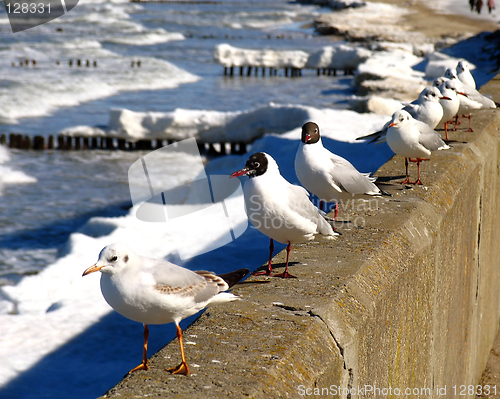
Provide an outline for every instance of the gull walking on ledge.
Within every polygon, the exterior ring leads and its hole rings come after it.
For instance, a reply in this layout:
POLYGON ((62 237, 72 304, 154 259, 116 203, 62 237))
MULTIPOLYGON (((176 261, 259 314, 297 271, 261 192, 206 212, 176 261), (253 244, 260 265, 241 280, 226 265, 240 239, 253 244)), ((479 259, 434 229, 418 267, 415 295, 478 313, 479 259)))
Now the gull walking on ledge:
POLYGON ((356 195, 378 196, 384 194, 388 195, 373 183, 376 179, 360 172, 347 160, 329 151, 323 146, 318 125, 313 122, 308 122, 302 126, 301 139, 295 158, 295 170, 300 183, 308 190, 320 199, 320 209, 324 201, 335 202, 335 220, 337 219, 338 207, 338 202, 351 199, 356 195))
POLYGON ((189 375, 189 369, 185 357, 182 336, 182 331, 179 325, 181 320, 196 313, 210 305, 237 300, 239 297, 225 291, 238 282, 248 273, 248 269, 242 269, 220 276, 208 271, 192 271, 160 259, 155 259, 139 256, 124 244, 116 243, 103 248, 96 263, 84 271, 83 276, 99 271, 101 272, 101 291, 107 303, 120 314, 127 318, 144 324, 144 336, 143 359, 141 364, 129 371, 129 374, 139 370, 148 370, 147 357, 147 350, 149 334, 148 324, 158 324, 175 323, 180 347, 182 361, 179 365, 167 370, 173 374, 189 375))
POLYGON ((446 149, 450 148, 440 137, 434 130, 427 126, 427 129, 422 129, 417 126, 414 120, 409 113, 403 110, 399 110, 394 113, 386 135, 387 143, 393 152, 405 158, 406 178, 401 184, 407 183, 421 185, 423 184, 420 179, 420 162, 428 159, 432 151, 446 149), (417 162, 418 176, 416 182, 410 182, 408 171, 408 159, 413 162, 417 162))
POLYGON ((281 176, 277 163, 271 156, 262 152, 251 155, 244 168, 233 173, 230 177, 236 177, 246 175, 250 178, 244 185, 243 191, 248 218, 257 229, 270 238, 270 251, 267 271, 252 274, 256 275, 261 274, 272 275, 272 255, 274 248, 273 239, 287 245, 287 252, 286 267, 284 273, 273 275, 273 277, 292 278, 296 277, 288 273, 288 263, 291 244, 307 242, 322 237, 326 239, 332 239, 340 233, 335 232, 329 223, 325 213, 316 208, 310 200, 308 192, 302 187, 291 184, 281 176))

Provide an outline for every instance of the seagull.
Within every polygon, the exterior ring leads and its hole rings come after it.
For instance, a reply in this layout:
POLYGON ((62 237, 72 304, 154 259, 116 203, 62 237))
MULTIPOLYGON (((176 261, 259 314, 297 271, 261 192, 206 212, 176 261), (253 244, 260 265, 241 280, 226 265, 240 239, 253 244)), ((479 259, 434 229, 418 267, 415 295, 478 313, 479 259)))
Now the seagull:
MULTIPOLYGON (((404 107, 403 110, 407 111, 415 120, 422 130, 426 130, 428 127, 435 128, 443 118, 443 103, 447 101, 451 101, 451 98, 444 96, 436 86, 430 86, 425 88, 420 94, 418 99, 404 107)), ((371 139, 370 143, 380 144, 386 141, 386 136, 389 125, 392 121, 388 121, 380 131, 364 136, 359 137, 355 140, 362 140, 371 139)))
POLYGON ((418 99, 404 107, 403 110, 407 111, 415 119, 425 123, 433 129, 439 124, 443 116, 443 108, 439 100, 450 100, 445 95, 444 97, 437 87, 430 86, 425 88, 419 95, 418 99))
POLYGON ((493 109, 496 108, 496 103, 490 98, 483 95, 473 87, 472 87, 465 83, 461 82, 456 73, 452 69, 448 68, 445 73, 445 77, 446 77, 457 82, 457 86, 459 90, 463 92, 467 97, 473 100, 482 104, 484 108, 489 108, 493 109))
POLYGON ((428 126, 424 131, 419 128, 410 114, 402 109, 394 113, 386 135, 387 144, 395 154, 405 157, 406 177, 402 184, 407 183, 421 185, 423 184, 420 179, 420 162, 427 159, 431 154, 431 151, 451 148, 438 136, 440 135, 428 126), (413 162, 417 162, 418 174, 418 179, 414 182, 410 182, 408 172, 408 158, 413 162))
POLYGON ((347 200, 358 194, 377 196, 384 194, 391 195, 384 192, 374 184, 375 179, 367 174, 362 174, 347 160, 332 153, 323 146, 318 125, 313 122, 308 122, 302 126, 301 140, 295 158, 295 170, 300 183, 308 190, 320 199, 320 209, 323 202, 335 202, 335 220, 337 219, 338 207, 338 202, 347 200))
POLYGON ((448 80, 442 80, 442 82, 439 86, 439 90, 440 90, 443 96, 447 98, 446 100, 440 100, 443 110, 443 116, 440 122, 444 123, 445 133, 445 139, 449 141, 448 134, 448 123, 457 113, 460 105, 460 101, 457 94, 465 94, 461 92, 457 92, 457 87, 448 80))
MULTIPOLYGON (((445 71, 445 77, 451 80, 454 84, 456 88, 457 93, 462 94, 459 97, 460 103, 464 105, 462 105, 463 110, 469 111, 472 109, 489 108, 492 109, 496 108, 496 103, 489 98, 483 95, 473 87, 469 85, 462 82, 458 77, 456 72, 449 68, 445 71), (475 104, 471 102, 479 103, 480 107, 478 108, 478 104, 475 104)), ((468 116, 469 120, 469 131, 473 131, 470 126, 471 118, 470 112, 468 116)))
POLYGON ((291 184, 281 176, 277 163, 270 155, 263 152, 259 152, 250 156, 246 163, 245 167, 231 174, 230 178, 246 175, 250 178, 244 185, 243 189, 246 208, 248 218, 257 229, 270 238, 270 251, 267 271, 253 274, 261 274, 272 275, 272 255, 274 248, 274 240, 287 245, 287 252, 286 267, 284 273, 273 275, 273 277, 294 278, 288 271, 289 256, 291 244, 307 242, 319 238, 332 239, 340 233, 334 231, 325 213, 316 208, 309 199, 309 193, 302 187, 291 184))
POLYGON ((456 69, 458 79, 465 84, 475 89, 477 88, 475 80, 470 71, 467 61, 463 60, 462 60, 458 62, 456 69))
POLYGON ((178 366, 168 369, 169 373, 188 375, 189 371, 184 352, 182 336, 182 331, 179 325, 181 320, 198 312, 210 305, 241 299, 239 297, 225 291, 238 282, 248 273, 248 269, 242 269, 219 276, 207 271, 191 271, 164 260, 159 260, 138 255, 132 250, 122 243, 114 243, 103 248, 96 263, 84 271, 83 276, 99 271, 101 272, 100 287, 105 300, 118 313, 127 318, 144 324, 144 336, 143 359, 141 364, 129 371, 128 375, 138 370, 148 370, 147 357, 147 349, 149 334, 148 324, 162 324, 174 322, 176 326, 182 361, 178 366))
MULTIPOLYGON (((458 94, 459 104, 458 115, 468 113, 467 118, 468 116, 469 122, 469 127, 467 131, 474 132, 471 125, 471 121, 472 117, 470 111, 479 109, 484 108, 482 104, 469 98, 466 94, 461 91, 462 87, 462 83, 458 80, 454 79, 450 79, 447 83, 448 86, 453 88, 458 94)), ((467 115, 461 115, 465 117, 467 115)))

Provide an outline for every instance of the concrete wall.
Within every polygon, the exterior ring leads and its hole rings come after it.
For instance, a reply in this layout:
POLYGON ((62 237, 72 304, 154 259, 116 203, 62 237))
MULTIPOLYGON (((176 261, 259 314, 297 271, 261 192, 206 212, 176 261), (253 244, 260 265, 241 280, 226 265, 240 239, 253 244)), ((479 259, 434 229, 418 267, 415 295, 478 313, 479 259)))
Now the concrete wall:
MULTIPOLYGON (((413 397, 475 397, 462 387, 476 384, 479 380, 498 329, 500 313, 500 172, 499 165, 500 125, 499 110, 474 112, 474 133, 465 133, 463 127, 451 134, 453 149, 432 154, 430 161, 422 164, 422 180, 427 185, 394 191, 393 196, 353 204, 354 208, 339 211, 339 219, 352 219, 351 226, 341 230, 343 235, 332 243, 311 243, 293 247, 291 272, 299 279, 269 279, 269 283, 234 289, 245 299, 208 310, 185 332, 187 359, 193 373, 187 377, 170 375, 162 370, 179 363, 178 341, 171 342, 150 360, 151 369, 128 377, 107 393, 107 397, 132 397, 144 395, 187 398, 214 397, 288 398, 307 397, 396 397, 410 388, 413 397)), ((403 158, 393 157, 375 175, 399 181, 404 171, 403 158)), ((500 92, 500 78, 495 78, 481 92, 496 95, 500 92)), ((282 252, 275 259, 279 268, 285 257, 282 252)), ((412 164, 412 178, 417 174, 412 164)))

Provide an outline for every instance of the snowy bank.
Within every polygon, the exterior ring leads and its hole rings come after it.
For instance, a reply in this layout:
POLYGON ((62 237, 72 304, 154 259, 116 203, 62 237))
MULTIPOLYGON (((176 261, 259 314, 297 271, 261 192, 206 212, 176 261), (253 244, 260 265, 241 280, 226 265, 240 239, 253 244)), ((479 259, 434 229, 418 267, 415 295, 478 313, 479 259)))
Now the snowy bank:
POLYGON ((283 68, 296 68, 300 69, 304 68, 308 58, 308 53, 298 50, 277 50, 267 49, 257 50, 236 48, 228 44, 219 44, 214 51, 214 59, 219 63, 226 67, 239 66, 266 67, 283 68))
POLYGON ((344 70, 353 70, 363 61, 370 57, 371 51, 363 48, 342 44, 334 46, 326 46, 321 50, 310 54, 300 50, 295 50, 281 51, 269 49, 256 50, 239 48, 226 44, 219 44, 214 51, 214 58, 217 62, 226 67, 269 67, 277 69, 282 68, 294 68, 301 69, 305 68, 318 69, 326 68, 344 70))
POLYGON ((73 136, 86 135, 84 136, 104 135, 133 141, 142 140, 163 139, 176 141, 193 137, 201 143, 249 143, 269 132, 282 133, 302 124, 308 117, 308 107, 297 105, 280 105, 271 103, 268 105, 257 109, 245 111, 226 112, 199 110, 178 109, 172 112, 136 112, 124 109, 114 109, 110 111, 110 121, 107 130, 85 126, 81 126, 63 130, 61 134, 73 136))

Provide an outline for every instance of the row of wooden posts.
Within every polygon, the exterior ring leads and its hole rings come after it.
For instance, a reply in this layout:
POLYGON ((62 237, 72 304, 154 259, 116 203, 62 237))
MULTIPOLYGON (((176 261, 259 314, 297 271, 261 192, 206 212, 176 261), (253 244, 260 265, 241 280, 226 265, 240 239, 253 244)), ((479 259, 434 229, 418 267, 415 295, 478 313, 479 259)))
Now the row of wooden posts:
MULTIPOLYGON (((235 76, 235 67, 240 70, 236 73, 240 76, 259 76, 259 72, 262 77, 266 76, 266 69, 269 76, 276 76, 278 69, 273 67, 265 68, 267 67, 237 66, 229 66, 231 67, 224 66, 224 76, 235 76)), ((302 76, 302 68, 291 68, 284 68, 284 77, 298 77, 302 76)), ((317 75, 320 76, 320 75, 337 76, 337 69, 329 68, 322 68, 317 70, 317 75)), ((352 69, 344 69, 344 75, 354 75, 354 70, 352 69)))
MULTIPOLYGON (((254 76, 258 76, 261 70, 261 76, 266 76, 266 67, 254 67, 250 66, 246 67, 242 66, 239 66, 239 72, 239 76, 250 76, 254 73, 254 76), (244 72, 244 68, 248 68, 245 74, 244 72)), ((295 77, 302 76, 302 70, 298 68, 284 68, 285 77, 295 77)), ((234 76, 234 72, 235 66, 229 67, 224 67, 224 76, 234 76)), ((267 68, 268 72, 268 76, 276 76, 278 69, 271 67, 267 68)))
MULTIPOLYGON (((90 66, 97 67, 98 65, 97 60, 93 60, 69 59, 68 62, 68 66, 71 67, 75 66, 80 67, 92 67, 90 66)), ((12 67, 27 67, 31 66, 36 67, 37 65, 37 61, 32 59, 25 59, 18 62, 12 62, 12 67)), ((131 60, 131 68, 137 67, 141 67, 141 60, 131 60)), ((61 65, 61 61, 56 61, 56 65, 61 65)))
MULTIPOLYGON (((134 142, 119 138, 105 137, 85 137, 81 136, 73 137, 61 135, 45 137, 41 136, 31 136, 18 134, 0 135, 0 144, 14 149, 31 150, 120 150, 125 151, 154 150, 173 143, 173 140, 160 139, 144 140, 139 140, 134 142)), ((247 152, 247 143, 240 142, 224 143, 197 143, 201 153, 217 155, 236 154, 241 154, 247 152)))

